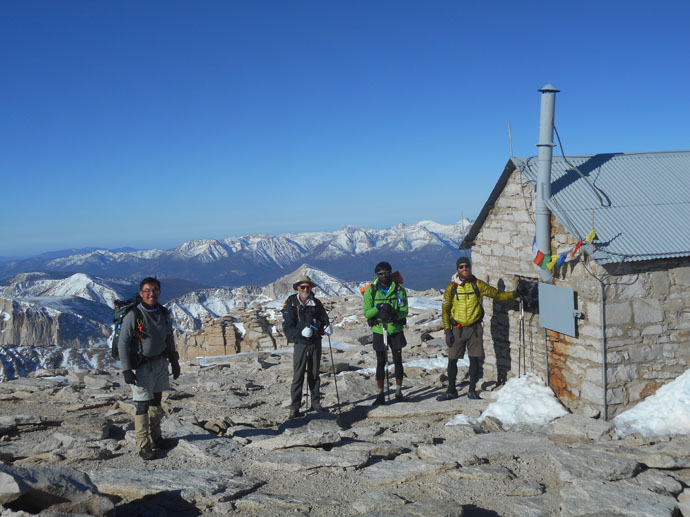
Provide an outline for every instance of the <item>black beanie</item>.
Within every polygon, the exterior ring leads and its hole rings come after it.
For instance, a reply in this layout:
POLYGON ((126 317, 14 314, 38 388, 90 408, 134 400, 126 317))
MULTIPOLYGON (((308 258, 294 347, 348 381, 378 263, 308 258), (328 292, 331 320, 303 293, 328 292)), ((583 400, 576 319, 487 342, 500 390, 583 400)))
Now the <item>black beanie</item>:
POLYGON ((456 262, 456 268, 461 264, 466 264, 471 266, 471 263, 469 258, 464 256, 459 258, 458 258, 456 262))
POLYGON ((380 273, 378 272, 383 271, 392 272, 392 268, 390 264, 389 263, 384 261, 377 264, 375 268, 375 273, 380 273))

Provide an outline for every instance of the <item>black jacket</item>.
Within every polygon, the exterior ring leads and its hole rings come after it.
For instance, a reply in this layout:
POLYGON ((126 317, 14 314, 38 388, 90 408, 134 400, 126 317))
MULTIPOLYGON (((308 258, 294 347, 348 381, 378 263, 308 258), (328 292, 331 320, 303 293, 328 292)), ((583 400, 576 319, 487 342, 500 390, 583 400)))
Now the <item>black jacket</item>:
POLYGON ((321 302, 312 295, 307 300, 306 305, 301 303, 297 294, 292 294, 286 301, 282 310, 283 322, 282 327, 287 337, 289 342, 307 344, 313 344, 320 343, 324 328, 329 325, 329 318, 321 302), (315 327, 311 338, 306 338, 302 336, 302 330, 309 325, 315 327))

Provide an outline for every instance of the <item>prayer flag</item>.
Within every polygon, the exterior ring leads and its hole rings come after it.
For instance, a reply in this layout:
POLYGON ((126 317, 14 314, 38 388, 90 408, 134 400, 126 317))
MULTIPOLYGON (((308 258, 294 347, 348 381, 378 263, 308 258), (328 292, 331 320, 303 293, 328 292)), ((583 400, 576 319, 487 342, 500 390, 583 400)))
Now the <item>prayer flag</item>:
POLYGON ((543 260, 541 264, 540 265, 541 269, 542 269, 546 270, 548 265, 551 260, 551 255, 549 254, 543 254, 543 260))
POLYGON ((537 253, 534 259, 534 263, 538 266, 542 266, 541 265, 544 260, 545 256, 541 251, 537 251, 537 253))
POLYGON ((556 267, 560 268, 563 264, 565 261, 567 257, 567 252, 560 254, 556 263, 556 267))
POLYGON ((592 229, 586 237, 585 240, 587 243, 591 243, 593 240, 597 238, 596 234, 594 229, 592 229))
POLYGON ((552 271, 556 264, 558 259, 558 256, 557 255, 553 255, 552 257, 551 255, 551 259, 547 264, 547 268, 551 271, 552 271))
POLYGON ((576 256, 575 255, 581 246, 583 244, 584 240, 580 240, 575 246, 573 252, 572 251, 572 256, 576 256))

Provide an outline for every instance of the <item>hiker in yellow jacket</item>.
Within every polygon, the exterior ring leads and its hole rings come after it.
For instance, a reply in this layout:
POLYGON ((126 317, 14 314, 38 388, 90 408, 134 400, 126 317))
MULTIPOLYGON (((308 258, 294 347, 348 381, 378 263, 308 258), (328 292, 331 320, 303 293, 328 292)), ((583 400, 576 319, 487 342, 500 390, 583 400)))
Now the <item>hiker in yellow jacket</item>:
POLYGON ((457 270, 445 290, 442 308, 442 318, 448 352, 448 387, 446 392, 438 397, 437 400, 450 400, 459 397, 455 386, 458 369, 457 365, 458 359, 463 358, 467 349, 470 364, 469 368, 470 382, 468 398, 477 400, 476 384, 484 357, 482 320, 484 313, 482 305, 482 297, 487 296, 499 302, 513 300, 517 297, 515 292, 503 292, 472 276, 470 258, 460 257, 456 263, 457 270))

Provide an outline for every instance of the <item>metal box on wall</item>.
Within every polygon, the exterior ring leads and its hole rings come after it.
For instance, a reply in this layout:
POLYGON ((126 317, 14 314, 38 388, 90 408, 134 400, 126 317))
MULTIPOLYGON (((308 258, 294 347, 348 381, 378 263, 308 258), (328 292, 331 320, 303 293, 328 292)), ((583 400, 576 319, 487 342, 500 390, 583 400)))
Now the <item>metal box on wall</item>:
POLYGON ((541 327, 571 336, 576 337, 576 318, 581 317, 581 312, 576 309, 576 294, 574 290, 541 282, 538 284, 539 292, 540 322, 541 327))

